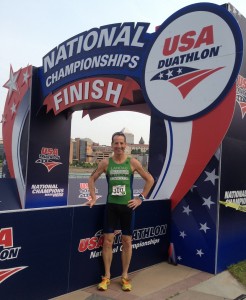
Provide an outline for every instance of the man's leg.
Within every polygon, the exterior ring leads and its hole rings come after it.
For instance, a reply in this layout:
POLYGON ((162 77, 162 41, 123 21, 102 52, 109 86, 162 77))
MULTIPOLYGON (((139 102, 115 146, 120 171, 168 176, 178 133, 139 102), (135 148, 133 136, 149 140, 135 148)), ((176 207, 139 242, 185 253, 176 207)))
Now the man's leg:
POLYGON ((132 237, 127 235, 122 235, 122 245, 123 245, 122 249, 122 253, 121 257, 122 261, 122 277, 124 278, 128 278, 128 270, 129 268, 132 255, 132 237))
POLYGON ((104 235, 103 249, 102 252, 104 265, 105 273, 105 277, 109 279, 110 279, 111 274, 110 271, 112 260, 113 255, 112 251, 112 247, 114 239, 114 233, 109 233, 105 234, 104 235))

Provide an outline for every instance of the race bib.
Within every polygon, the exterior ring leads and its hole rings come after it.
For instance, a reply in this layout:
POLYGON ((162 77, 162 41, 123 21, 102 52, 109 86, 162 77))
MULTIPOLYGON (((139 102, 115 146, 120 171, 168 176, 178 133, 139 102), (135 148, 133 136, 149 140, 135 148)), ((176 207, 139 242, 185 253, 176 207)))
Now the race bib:
POLYGON ((122 196, 126 195, 126 189, 125 185, 116 185, 118 186, 113 186, 112 189, 112 195, 115 196, 122 196))

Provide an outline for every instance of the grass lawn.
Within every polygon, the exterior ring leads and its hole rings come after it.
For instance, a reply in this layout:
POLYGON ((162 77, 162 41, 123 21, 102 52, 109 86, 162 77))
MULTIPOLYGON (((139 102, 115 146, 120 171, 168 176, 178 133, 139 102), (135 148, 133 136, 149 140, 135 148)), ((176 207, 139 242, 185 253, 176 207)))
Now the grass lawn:
POLYGON ((234 264, 228 267, 228 271, 245 287, 246 287, 246 260, 245 260, 235 264, 234 264))

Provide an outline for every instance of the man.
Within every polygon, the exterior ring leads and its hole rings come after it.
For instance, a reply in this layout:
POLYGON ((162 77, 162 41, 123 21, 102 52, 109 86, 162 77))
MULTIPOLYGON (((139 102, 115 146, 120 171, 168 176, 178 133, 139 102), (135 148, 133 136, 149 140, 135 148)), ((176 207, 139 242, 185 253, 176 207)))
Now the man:
POLYGON ((154 182, 153 177, 147 172, 143 168, 141 164, 137 159, 128 157, 125 153, 126 143, 126 136, 121 132, 113 133, 111 147, 112 145, 113 155, 111 158, 102 160, 99 164, 97 169, 90 176, 88 183, 91 199, 87 204, 92 208, 96 201, 95 186, 95 182, 102 173, 106 173, 106 176, 108 184, 108 193, 103 231, 104 233, 104 240, 102 253, 105 271, 105 274, 102 278, 102 280, 97 289, 105 291, 110 283, 110 279, 111 275, 110 271, 113 254, 112 249, 114 238, 114 232, 120 227, 122 234, 122 279, 121 277, 122 290, 126 291, 130 291, 132 287, 128 277, 128 271, 132 254, 132 235, 134 227, 134 220, 135 210, 142 202, 148 194, 154 182), (137 197, 133 198, 133 191, 132 184, 134 172, 138 172, 145 181, 142 194, 137 197))

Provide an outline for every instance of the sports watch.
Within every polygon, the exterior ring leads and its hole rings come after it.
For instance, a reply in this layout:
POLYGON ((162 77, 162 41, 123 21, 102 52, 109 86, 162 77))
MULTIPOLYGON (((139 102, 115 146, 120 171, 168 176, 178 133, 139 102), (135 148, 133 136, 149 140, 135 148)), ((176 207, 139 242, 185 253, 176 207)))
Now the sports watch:
POLYGON ((141 194, 139 194, 138 198, 142 201, 146 200, 145 199, 145 197, 141 194))

